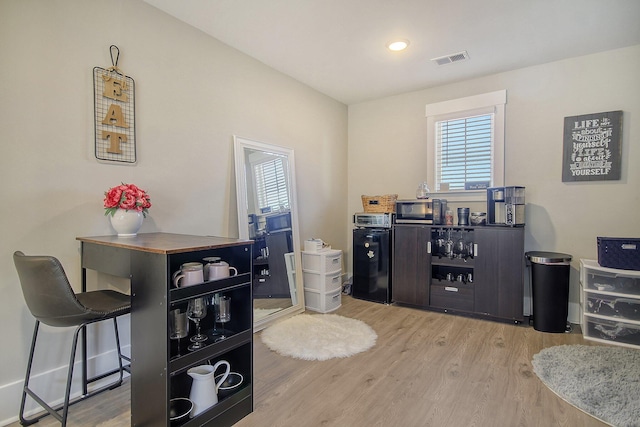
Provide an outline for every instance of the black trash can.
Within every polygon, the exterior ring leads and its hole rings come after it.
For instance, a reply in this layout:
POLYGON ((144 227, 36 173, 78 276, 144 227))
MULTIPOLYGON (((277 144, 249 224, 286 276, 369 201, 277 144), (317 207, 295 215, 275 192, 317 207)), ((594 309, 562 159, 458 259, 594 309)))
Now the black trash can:
POLYGON ((570 264, 572 256, 567 254, 561 253, 538 251, 526 252, 526 258, 530 262, 531 272, 531 280, 533 303, 533 329, 543 332, 560 333, 566 332, 567 328, 570 264))

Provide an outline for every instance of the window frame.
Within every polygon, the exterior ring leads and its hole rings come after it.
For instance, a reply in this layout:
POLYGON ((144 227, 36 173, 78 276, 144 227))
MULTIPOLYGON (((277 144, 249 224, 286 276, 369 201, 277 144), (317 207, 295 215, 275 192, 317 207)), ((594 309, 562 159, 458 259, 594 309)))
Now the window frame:
POLYGON ((286 191, 287 203, 286 209, 290 209, 291 205, 291 197, 288 189, 289 187, 289 173, 286 161, 280 155, 266 155, 268 156, 263 156, 259 159, 255 159, 250 162, 252 179, 255 186, 254 199, 254 203, 258 210, 262 210, 263 208, 270 207, 272 212, 276 212, 280 210, 281 205, 277 206, 260 206, 260 197, 261 189, 264 190, 264 188, 258 188, 263 187, 259 181, 256 172, 256 168, 268 163, 279 162, 282 170, 282 177, 284 181, 284 187, 286 191))
POLYGON ((501 90, 493 92, 435 103, 426 105, 427 129, 427 146, 428 152, 433 157, 428 159, 427 182, 433 194, 440 196, 446 196, 448 200, 461 201, 470 201, 483 200, 486 195, 486 190, 461 190, 437 191, 436 182, 436 163, 437 159, 436 134, 436 122, 474 116, 481 114, 494 113, 494 123, 492 149, 492 177, 490 186, 504 186, 504 138, 506 90, 501 90))
POLYGON ((282 207, 288 210, 291 206, 287 178, 287 168, 286 163, 281 156, 273 156, 272 158, 253 163, 252 165, 253 171, 253 177, 256 187, 256 206, 261 210, 268 207, 274 212, 278 210, 282 207), (286 199, 286 205, 280 203, 276 206, 269 205, 269 189, 266 184, 265 173, 265 165, 273 165, 273 179, 276 184, 277 198, 280 202, 283 195, 286 199), (262 206, 260 203, 263 196, 268 205, 262 206), (257 172, 260 167, 260 174, 257 172), (278 184, 282 181, 282 186, 278 184))

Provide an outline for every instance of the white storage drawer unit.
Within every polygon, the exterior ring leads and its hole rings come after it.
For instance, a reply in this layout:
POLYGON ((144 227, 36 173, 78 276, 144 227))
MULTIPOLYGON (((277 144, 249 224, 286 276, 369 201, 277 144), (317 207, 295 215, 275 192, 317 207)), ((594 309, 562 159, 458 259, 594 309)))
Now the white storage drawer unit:
POLYGON ((594 260, 581 260, 580 282, 581 288, 581 303, 583 314, 583 334, 585 339, 631 347, 640 347, 640 271, 614 269, 602 267, 594 260))
POLYGON ((333 273, 324 274, 304 271, 303 274, 305 288, 325 292, 332 292, 337 289, 341 289, 341 282, 342 272, 340 271, 333 273))
POLYGON ((322 274, 331 273, 342 270, 342 250, 334 250, 328 249, 315 252, 310 252, 302 251, 302 266, 303 270, 311 272, 322 273, 322 274))
POLYGON ((315 311, 322 313, 326 313, 331 312, 337 309, 341 306, 341 289, 330 292, 323 292, 312 290, 305 288, 304 295, 305 293, 305 304, 306 308, 315 311))
POLYGON ((334 311, 341 306, 342 276, 342 250, 325 249, 318 251, 302 251, 302 267, 304 283, 305 301, 305 305, 307 309, 323 313, 334 311))

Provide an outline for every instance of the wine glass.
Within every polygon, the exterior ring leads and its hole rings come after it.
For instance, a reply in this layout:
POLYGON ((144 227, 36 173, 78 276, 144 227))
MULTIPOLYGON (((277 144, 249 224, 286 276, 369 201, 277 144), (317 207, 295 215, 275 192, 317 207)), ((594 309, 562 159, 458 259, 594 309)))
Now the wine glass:
POLYGON ((221 340, 227 338, 225 335, 224 324, 231 321, 231 316, 230 310, 231 306, 231 298, 227 296, 221 295, 217 300, 216 308, 215 321, 222 324, 220 333, 222 333, 217 340, 221 340))
POLYGON ((202 297, 189 300, 187 311, 187 317, 196 324, 197 333, 190 340, 193 344, 189 345, 188 349, 193 351, 204 347, 203 342, 207 340, 207 336, 201 333, 200 326, 200 321, 207 315, 207 306, 206 299, 202 297))
POLYGON ((213 329, 209 330, 207 333, 213 337, 214 341, 218 341, 222 334, 218 329, 216 319, 219 317, 217 316, 219 297, 220 299, 220 293, 216 293, 211 297, 210 304, 211 308, 213 311, 214 320, 213 325, 213 329))
POLYGON ((444 230, 442 229, 438 229, 437 233, 436 244, 436 251, 439 258, 441 258, 445 252, 445 241, 444 234, 443 236, 444 230))
POLYGON ((447 239, 445 243, 445 256, 449 258, 453 258, 454 257, 454 253, 453 248, 454 243, 452 239, 452 232, 450 228, 448 231, 447 229, 447 239))
POLYGON ((189 328, 189 323, 187 317, 187 313, 179 309, 175 309, 170 312, 170 322, 169 326, 170 334, 170 339, 177 340, 177 352, 176 357, 180 356, 180 339, 184 338, 188 336, 189 328))
POLYGON ((468 255, 467 251, 467 247, 465 241, 465 237, 463 232, 459 232, 456 236, 456 241, 454 245, 454 252, 457 258, 466 259, 467 255, 468 255))

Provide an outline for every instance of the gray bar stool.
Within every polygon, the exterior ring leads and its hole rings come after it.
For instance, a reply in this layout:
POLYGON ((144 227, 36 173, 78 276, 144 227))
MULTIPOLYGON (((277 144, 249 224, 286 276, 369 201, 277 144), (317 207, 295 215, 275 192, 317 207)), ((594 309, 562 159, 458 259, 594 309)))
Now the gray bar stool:
MULTIPOLYGON (((31 313, 36 319, 23 389, 19 417, 22 425, 31 425, 49 413, 66 427, 69 406, 103 391, 116 388, 122 384, 123 374, 126 368, 122 360, 129 361, 121 352, 117 322, 117 317, 130 312, 130 296, 116 291, 103 290, 75 293, 71 286, 60 262, 52 256, 27 256, 18 250, 13 256, 15 266, 17 270, 26 303, 31 313), (114 382, 87 393, 70 402, 70 395, 75 357, 79 334, 88 324, 113 319, 119 367, 110 374, 120 374, 114 382), (72 343, 64 400, 62 404, 52 407, 29 388, 29 383, 40 322, 53 327, 76 327, 72 343), (28 419, 24 417, 24 412, 27 394, 47 411, 28 419)), ((87 390, 87 384, 109 375, 102 374, 83 381, 83 390, 87 390)))

